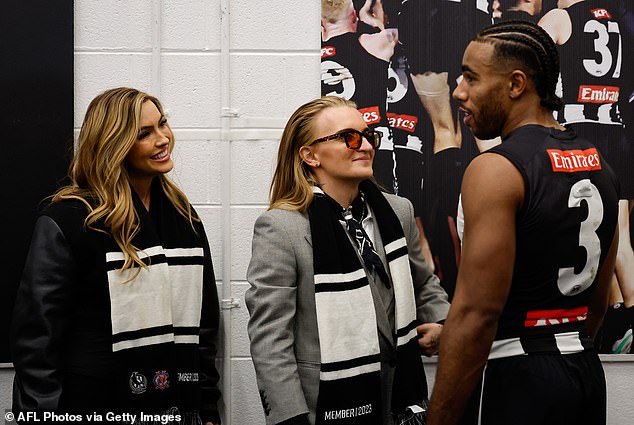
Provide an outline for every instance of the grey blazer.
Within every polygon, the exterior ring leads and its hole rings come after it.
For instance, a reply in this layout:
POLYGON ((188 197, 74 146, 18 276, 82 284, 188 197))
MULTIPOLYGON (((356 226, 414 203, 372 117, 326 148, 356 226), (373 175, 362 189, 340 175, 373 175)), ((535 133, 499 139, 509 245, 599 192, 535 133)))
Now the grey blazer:
MULTIPOLYGON (((319 384, 320 354, 315 303, 312 246, 309 221, 306 213, 274 209, 263 213, 255 223, 251 260, 246 275, 251 287, 246 291, 245 299, 250 315, 248 326, 252 355, 267 425, 273 425, 303 413, 308 413, 310 423, 314 424, 319 384)), ((449 307, 446 294, 439 284, 437 277, 430 272, 423 259, 412 205, 407 199, 387 194, 387 199, 399 218, 407 241, 415 291, 418 319, 424 322, 435 322, 446 318, 449 307)), ((382 403, 385 424, 390 424, 390 403, 396 353, 396 343, 394 337, 394 293, 373 276, 368 275, 376 313, 382 364, 381 369, 382 403)), ((375 221, 374 240, 377 251, 386 265, 384 247, 375 221)))

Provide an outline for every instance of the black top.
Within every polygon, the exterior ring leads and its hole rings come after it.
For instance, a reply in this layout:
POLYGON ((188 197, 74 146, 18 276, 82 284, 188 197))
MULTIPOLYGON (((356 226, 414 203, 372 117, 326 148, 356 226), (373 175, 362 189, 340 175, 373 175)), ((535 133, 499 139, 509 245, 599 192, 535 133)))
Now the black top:
MULTIPOLYGON (((544 339, 552 342, 552 335, 563 332, 578 331, 583 334, 585 328, 583 322, 593 290, 595 278, 609 250, 617 221, 618 184, 612 171, 591 143, 576 136, 572 130, 561 131, 536 125, 526 125, 515 130, 505 138, 502 144, 488 151, 504 156, 521 172, 525 186, 524 202, 517 214, 516 233, 517 237, 515 263, 509 296, 500 318, 496 340, 528 336, 533 339, 544 339)), ((549 350, 538 343, 539 350, 549 350)))
POLYGON ((564 108, 558 119, 563 123, 593 122, 604 124, 623 124, 616 103, 621 96, 627 96, 627 93, 621 93, 622 75, 627 71, 623 66, 623 56, 630 53, 623 49, 617 11, 604 1, 588 0, 573 5, 565 9, 569 15, 572 23, 572 35, 560 48, 560 62, 564 108))
POLYGON ((210 252, 202 223, 194 221, 194 228, 175 209, 159 187, 154 185, 150 211, 145 210, 138 197, 134 196, 134 205, 141 222, 133 243, 147 267, 132 282, 125 282, 131 274, 117 271, 123 264, 121 251, 109 234, 84 227, 88 208, 78 200, 63 200, 46 208, 37 222, 16 301, 12 326, 12 348, 16 374, 14 384, 13 410, 88 412, 141 409, 146 412, 177 406, 184 412, 199 412, 203 421, 220 421, 216 404, 220 394, 217 385, 219 376, 214 364, 219 320, 218 300, 210 252))
POLYGON ((346 33, 322 42, 321 73, 321 95, 335 95, 355 102, 365 121, 370 128, 387 127, 386 107, 387 89, 388 62, 374 56, 366 51, 359 41, 359 33, 346 33))

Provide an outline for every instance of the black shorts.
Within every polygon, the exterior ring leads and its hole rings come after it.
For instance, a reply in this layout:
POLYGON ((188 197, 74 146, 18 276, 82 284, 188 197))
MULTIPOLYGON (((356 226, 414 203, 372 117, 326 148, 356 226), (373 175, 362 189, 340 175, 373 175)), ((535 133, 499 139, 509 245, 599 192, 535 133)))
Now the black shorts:
POLYGON ((634 199, 634 141, 627 139, 625 131, 623 127, 616 125, 605 125, 589 123, 575 123, 568 126, 573 128, 578 136, 582 137, 594 144, 616 174, 620 184, 620 199, 634 199))
POLYGON ((479 423, 487 425, 541 425, 564 424, 606 425, 606 386, 604 373, 599 357, 593 349, 579 353, 563 355, 559 354, 534 354, 497 359, 488 361, 483 372, 483 379, 469 401, 460 425, 475 425, 479 423))

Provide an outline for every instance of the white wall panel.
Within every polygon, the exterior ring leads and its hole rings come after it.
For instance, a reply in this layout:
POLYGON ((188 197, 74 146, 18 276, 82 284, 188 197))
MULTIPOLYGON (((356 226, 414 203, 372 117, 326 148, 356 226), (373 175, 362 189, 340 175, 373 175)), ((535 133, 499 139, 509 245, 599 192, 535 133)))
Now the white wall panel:
POLYGON ((137 88, 146 91, 150 91, 151 81, 151 57, 149 53, 111 53, 94 51, 96 52, 76 52, 74 61, 75 65, 75 106, 74 121, 76 127, 80 127, 88 105, 95 96, 107 89, 115 87, 126 86, 137 88))
POLYGON ((220 126, 220 63, 218 54, 172 53, 161 56, 161 78, 162 82, 160 95, 162 102, 169 106, 170 120, 171 125, 175 127, 204 128, 220 126))
POLYGON ((193 50, 220 50, 220 9, 217 1, 185 0, 171 0, 162 2, 162 9, 161 49, 188 51, 193 50))
POLYGON ((78 0, 74 2, 75 15, 74 36, 76 49, 82 50, 87 49, 106 49, 111 50, 115 49, 132 50, 151 49, 152 41, 151 21, 152 13, 152 1, 96 0, 78 0))
POLYGON ((232 197, 231 202, 234 204, 259 204, 263 205, 268 204, 268 198, 269 192, 267 183, 271 181, 274 170, 279 140, 261 140, 259 141, 236 141, 232 142, 231 153, 233 160, 231 170, 231 191, 232 197))
POLYGON ((249 207, 240 206, 238 207, 233 207, 231 213, 231 238, 232 242, 231 251, 232 262, 231 267, 231 278, 233 282, 237 280, 244 281, 246 278, 246 273, 251 254, 251 244, 253 233, 253 225, 256 219, 266 208, 265 206, 247 206, 249 207))
POLYGON ((240 300, 240 307, 234 311, 233 320, 233 330, 231 340, 232 356, 237 357, 242 357, 246 358, 250 357, 250 347, 247 332, 247 327, 249 315, 244 299, 244 294, 250 286, 247 282, 234 282, 232 284, 232 296, 240 300))
POLYGON ((258 50, 274 50, 287 51, 311 49, 320 49, 319 33, 320 35, 319 17, 320 3, 316 1, 291 2, 275 1, 260 3, 256 3, 248 1, 236 1, 231 3, 231 49, 258 50))
POLYGON ((181 139, 178 130, 174 130, 176 143, 172 154, 174 162, 174 169, 170 174, 172 178, 186 194, 190 202, 194 204, 212 204, 219 205, 222 201, 221 196, 223 176, 222 175, 222 167, 213 164, 220 155, 221 149, 220 142, 213 140, 197 140, 181 139))

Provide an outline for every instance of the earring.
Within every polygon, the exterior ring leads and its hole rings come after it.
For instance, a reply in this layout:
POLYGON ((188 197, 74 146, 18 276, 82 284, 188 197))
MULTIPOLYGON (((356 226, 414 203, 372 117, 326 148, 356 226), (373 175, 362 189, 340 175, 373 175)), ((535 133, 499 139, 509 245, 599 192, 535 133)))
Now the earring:
POLYGON ((312 165, 317 168, 320 166, 320 163, 318 162, 316 162, 312 165))

